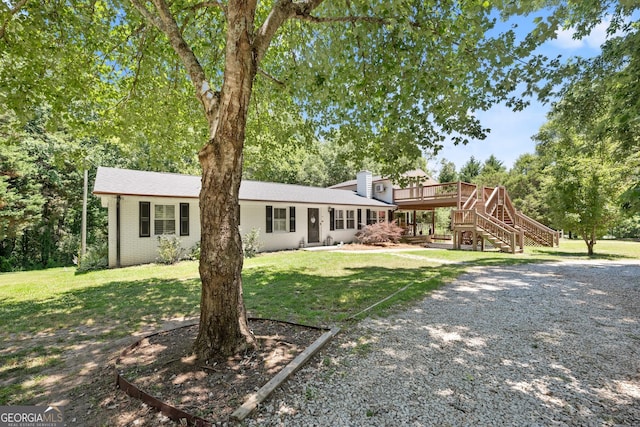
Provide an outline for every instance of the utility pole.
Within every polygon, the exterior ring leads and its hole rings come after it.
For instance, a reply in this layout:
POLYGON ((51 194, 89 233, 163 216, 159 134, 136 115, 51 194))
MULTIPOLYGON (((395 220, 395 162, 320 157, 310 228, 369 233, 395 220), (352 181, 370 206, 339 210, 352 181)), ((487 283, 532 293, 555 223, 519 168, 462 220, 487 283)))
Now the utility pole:
POLYGON ((88 181, 88 171, 85 165, 84 172, 84 176, 83 199, 82 213, 81 236, 81 256, 80 263, 84 257, 86 253, 87 221, 87 203, 88 181))

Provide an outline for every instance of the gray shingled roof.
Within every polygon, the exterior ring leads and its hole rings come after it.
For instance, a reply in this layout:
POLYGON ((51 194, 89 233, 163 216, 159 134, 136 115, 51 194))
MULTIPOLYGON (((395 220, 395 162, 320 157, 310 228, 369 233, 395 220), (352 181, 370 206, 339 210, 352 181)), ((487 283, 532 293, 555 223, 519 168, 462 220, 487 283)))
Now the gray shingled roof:
MULTIPOLYGON (((93 193, 97 195, 127 195, 169 197, 187 197, 198 198, 201 186, 201 180, 199 176, 169 173, 152 172, 103 167, 98 167, 93 193)), ((352 192, 342 190, 296 185, 242 180, 239 197, 242 201, 262 201, 351 205, 357 205, 387 208, 395 206, 390 204, 373 199, 364 198, 352 192)))

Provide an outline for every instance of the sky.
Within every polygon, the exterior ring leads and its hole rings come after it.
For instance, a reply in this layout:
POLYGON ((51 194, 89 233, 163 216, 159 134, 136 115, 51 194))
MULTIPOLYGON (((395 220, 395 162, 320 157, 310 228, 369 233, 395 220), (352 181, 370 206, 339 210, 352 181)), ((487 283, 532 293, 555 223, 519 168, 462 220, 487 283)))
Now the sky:
MULTIPOLYGON (((477 113, 483 128, 490 128, 491 131, 485 140, 473 140, 467 145, 454 146, 452 142, 445 142, 444 147, 435 159, 429 161, 429 168, 438 170, 441 158, 454 162, 458 171, 473 155, 478 160, 483 162, 493 153, 507 168, 511 168, 516 159, 522 154, 535 152, 535 143, 531 138, 546 121, 546 116, 551 106, 538 103, 535 99, 530 99, 531 105, 522 111, 514 112, 504 105, 498 105, 487 111, 477 113)), ((567 30, 559 31, 555 40, 548 41, 535 52, 543 53, 552 59, 560 54, 564 58, 575 56, 591 57, 600 53, 600 46, 606 39, 606 29, 609 22, 604 22, 595 27, 591 34, 581 40, 573 40, 571 31, 567 30)), ((526 18, 519 18, 518 27, 520 35, 524 35, 529 29, 534 16, 530 16, 526 18)), ((509 24, 503 23, 497 23, 496 29, 505 31, 509 28, 509 24)))

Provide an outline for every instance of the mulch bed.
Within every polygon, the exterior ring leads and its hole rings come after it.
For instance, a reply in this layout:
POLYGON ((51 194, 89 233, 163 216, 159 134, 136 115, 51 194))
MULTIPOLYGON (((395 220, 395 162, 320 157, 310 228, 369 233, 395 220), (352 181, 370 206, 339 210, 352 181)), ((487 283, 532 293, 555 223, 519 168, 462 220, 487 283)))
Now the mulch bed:
POLYGON ((144 339, 119 360, 118 370, 126 379, 142 390, 170 405, 214 423, 228 420, 230 415, 252 394, 265 384, 301 352, 323 334, 323 330, 271 320, 250 320, 249 324, 259 344, 257 349, 235 357, 204 362, 195 358, 190 351, 197 333, 198 325, 163 332, 144 339))

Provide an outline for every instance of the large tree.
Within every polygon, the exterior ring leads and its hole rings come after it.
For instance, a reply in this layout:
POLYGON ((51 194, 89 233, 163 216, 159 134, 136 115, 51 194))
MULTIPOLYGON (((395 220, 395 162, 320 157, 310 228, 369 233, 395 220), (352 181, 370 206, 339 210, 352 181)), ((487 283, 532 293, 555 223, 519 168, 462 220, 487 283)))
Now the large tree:
MULTIPOLYGON (((233 353, 255 343, 246 322, 241 283, 242 251, 238 225, 238 197, 246 137, 289 111, 315 129, 319 138, 331 137, 387 166, 380 173, 390 176, 398 159, 416 159, 422 150, 436 150, 451 133, 456 143, 483 137, 485 132, 473 113, 503 101, 517 110, 526 104, 514 91, 521 81, 531 93, 539 79, 550 76, 555 64, 531 53, 543 40, 552 37, 569 10, 564 5, 536 23, 535 31, 519 42, 512 30, 488 36, 496 21, 490 1, 366 1, 278 0, 273 2, 176 0, 100 0, 44 3, 22 0, 1 3, 0 82, 13 88, 0 96, 13 108, 21 108, 26 98, 48 103, 79 128, 116 135, 124 145, 148 143, 149 150, 183 157, 201 140, 198 157, 203 176, 200 202, 202 223, 200 273, 202 281, 200 331, 193 348, 200 358, 233 353), (32 65, 37 66, 35 74, 27 76, 32 65)), ((500 15, 525 14, 547 2, 499 2, 500 15)))
POLYGON ((575 232, 583 238, 589 255, 593 255, 596 242, 616 223, 620 216, 620 203, 619 198, 623 190, 628 183, 627 165, 616 161, 614 155, 617 144, 608 138, 597 143, 593 142, 579 130, 553 117, 535 137, 539 141, 538 149, 547 164, 546 172, 548 176, 545 186, 546 202, 549 208, 551 217, 556 227, 575 232))

